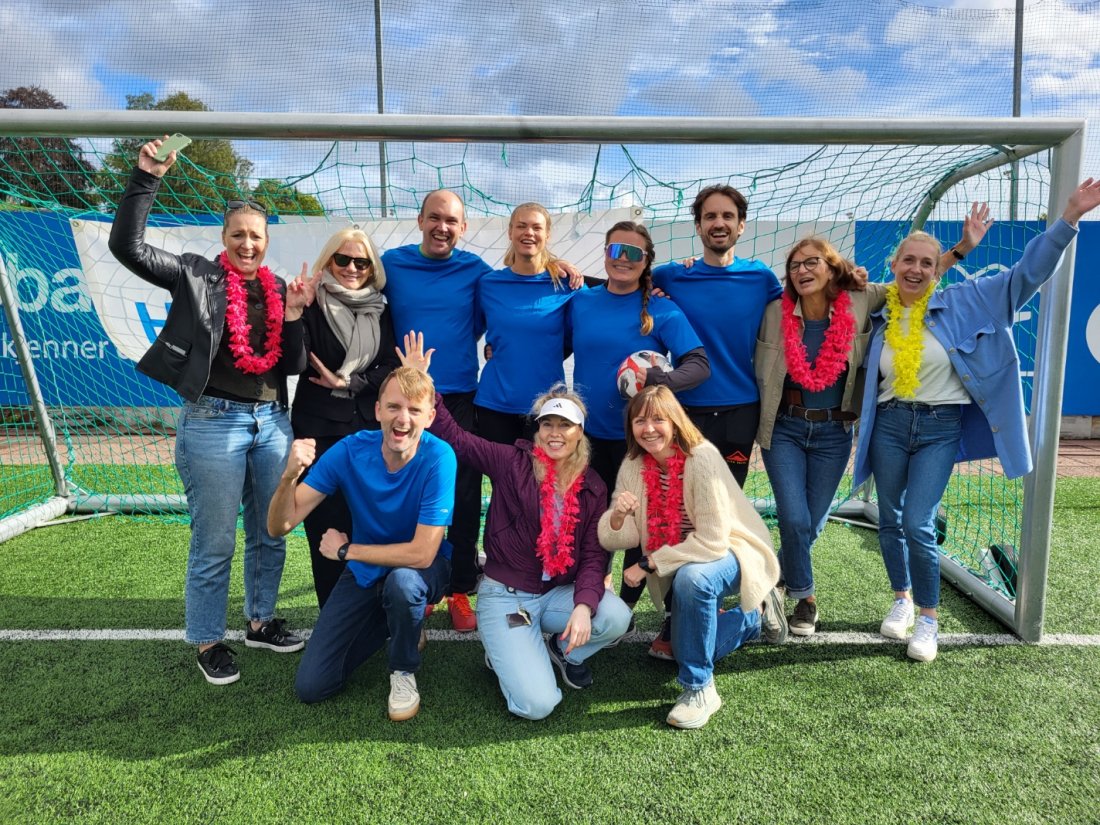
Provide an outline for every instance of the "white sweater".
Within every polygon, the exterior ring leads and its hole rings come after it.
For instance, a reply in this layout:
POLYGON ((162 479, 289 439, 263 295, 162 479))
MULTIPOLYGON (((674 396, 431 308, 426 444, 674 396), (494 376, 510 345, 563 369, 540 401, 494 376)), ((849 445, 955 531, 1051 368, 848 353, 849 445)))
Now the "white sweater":
MULTIPOLYGON (((713 561, 732 551, 741 569, 740 600, 746 611, 758 607, 779 578, 780 570, 768 528, 731 475, 721 454, 710 442, 704 441, 687 456, 684 467, 683 503, 695 529, 678 544, 661 546, 650 558, 658 574, 647 577, 650 594, 660 611, 674 572, 685 563, 713 561)), ((626 458, 620 468, 612 501, 623 491, 631 491, 641 503, 633 515, 627 517, 619 530, 611 529, 611 509, 599 521, 599 539, 602 546, 612 552, 640 545, 644 548, 647 541, 646 513, 648 504, 642 474, 643 460, 626 458)))

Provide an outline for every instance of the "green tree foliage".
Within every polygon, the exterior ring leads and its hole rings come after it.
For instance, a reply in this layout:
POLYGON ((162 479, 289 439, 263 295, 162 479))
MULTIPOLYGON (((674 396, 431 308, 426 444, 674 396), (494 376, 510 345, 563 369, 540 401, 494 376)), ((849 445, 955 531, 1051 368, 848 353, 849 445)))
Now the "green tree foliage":
MULTIPOLYGON (((6 196, 9 202, 22 206, 49 207, 58 205, 76 209, 94 208, 101 202, 95 188, 94 171, 85 158, 83 150, 68 138, 20 138, 0 137, 0 198, 6 196)), ((19 109, 63 109, 68 108, 48 91, 36 86, 9 88, 0 98, 0 108, 19 109)))
POLYGON ((325 214, 323 206, 315 196, 298 191, 295 187, 282 184, 277 179, 261 179, 251 193, 252 198, 265 206, 271 214, 321 216, 325 214))
MULTIPOLYGON (((165 176, 157 196, 155 210, 173 213, 221 213, 227 200, 241 197, 247 190, 247 178, 252 168, 251 162, 236 151, 229 140, 197 140, 177 155, 177 161, 165 176)), ((136 162, 137 152, 145 141, 141 139, 114 140, 112 150, 105 158, 100 179, 102 190, 111 192, 114 200, 120 194, 136 162)), ((208 107, 201 101, 183 92, 176 92, 157 101, 150 93, 127 96, 127 109, 137 111, 207 111, 208 107)))

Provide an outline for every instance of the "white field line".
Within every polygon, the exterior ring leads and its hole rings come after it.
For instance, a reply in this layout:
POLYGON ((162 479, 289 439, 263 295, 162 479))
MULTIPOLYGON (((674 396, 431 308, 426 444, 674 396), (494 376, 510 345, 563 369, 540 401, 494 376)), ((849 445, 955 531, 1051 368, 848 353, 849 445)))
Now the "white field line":
MULTIPOLYGON (((180 641, 184 641, 183 630, 122 629, 53 629, 31 630, 0 629, 0 641, 180 641)), ((789 636, 790 643, 843 646, 860 645, 901 644, 905 642, 885 638, 876 633, 850 632, 819 632, 809 637, 789 636)), ((1024 646, 1028 644, 1011 634, 940 633, 939 640, 941 646, 971 646, 975 647, 1024 646)), ((1100 646, 1100 635, 1062 634, 1047 634, 1038 646, 1069 646, 1092 647, 1100 646)), ((478 633, 461 633, 451 630, 429 630, 428 635, 429 641, 442 642, 469 642, 480 641, 478 633)), ((656 634, 649 632, 630 632, 623 637, 623 643, 649 644, 656 634)), ((227 631, 226 641, 243 642, 243 631, 227 631)), ((308 640, 311 631, 307 629, 298 633, 308 640)))

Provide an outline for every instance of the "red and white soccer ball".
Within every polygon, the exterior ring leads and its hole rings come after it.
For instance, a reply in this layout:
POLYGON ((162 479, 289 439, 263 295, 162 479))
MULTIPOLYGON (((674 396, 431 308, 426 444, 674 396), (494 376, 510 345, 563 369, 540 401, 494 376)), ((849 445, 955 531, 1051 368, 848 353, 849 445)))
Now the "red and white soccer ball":
POLYGON ((617 371, 617 386, 620 394, 625 400, 633 397, 645 387, 646 373, 649 368, 655 367, 669 373, 674 369, 668 359, 662 354, 654 351, 644 350, 633 353, 627 357, 620 365, 617 371))

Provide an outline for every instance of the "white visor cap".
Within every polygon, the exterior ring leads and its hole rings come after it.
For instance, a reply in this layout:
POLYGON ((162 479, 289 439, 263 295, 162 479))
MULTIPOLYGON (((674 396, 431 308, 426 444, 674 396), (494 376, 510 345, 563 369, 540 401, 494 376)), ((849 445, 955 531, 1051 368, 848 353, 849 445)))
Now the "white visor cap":
POLYGON ((580 426, 584 427, 584 416, 579 406, 571 400, 566 398, 552 398, 544 403, 539 410, 536 419, 541 419, 550 415, 556 415, 580 426))

